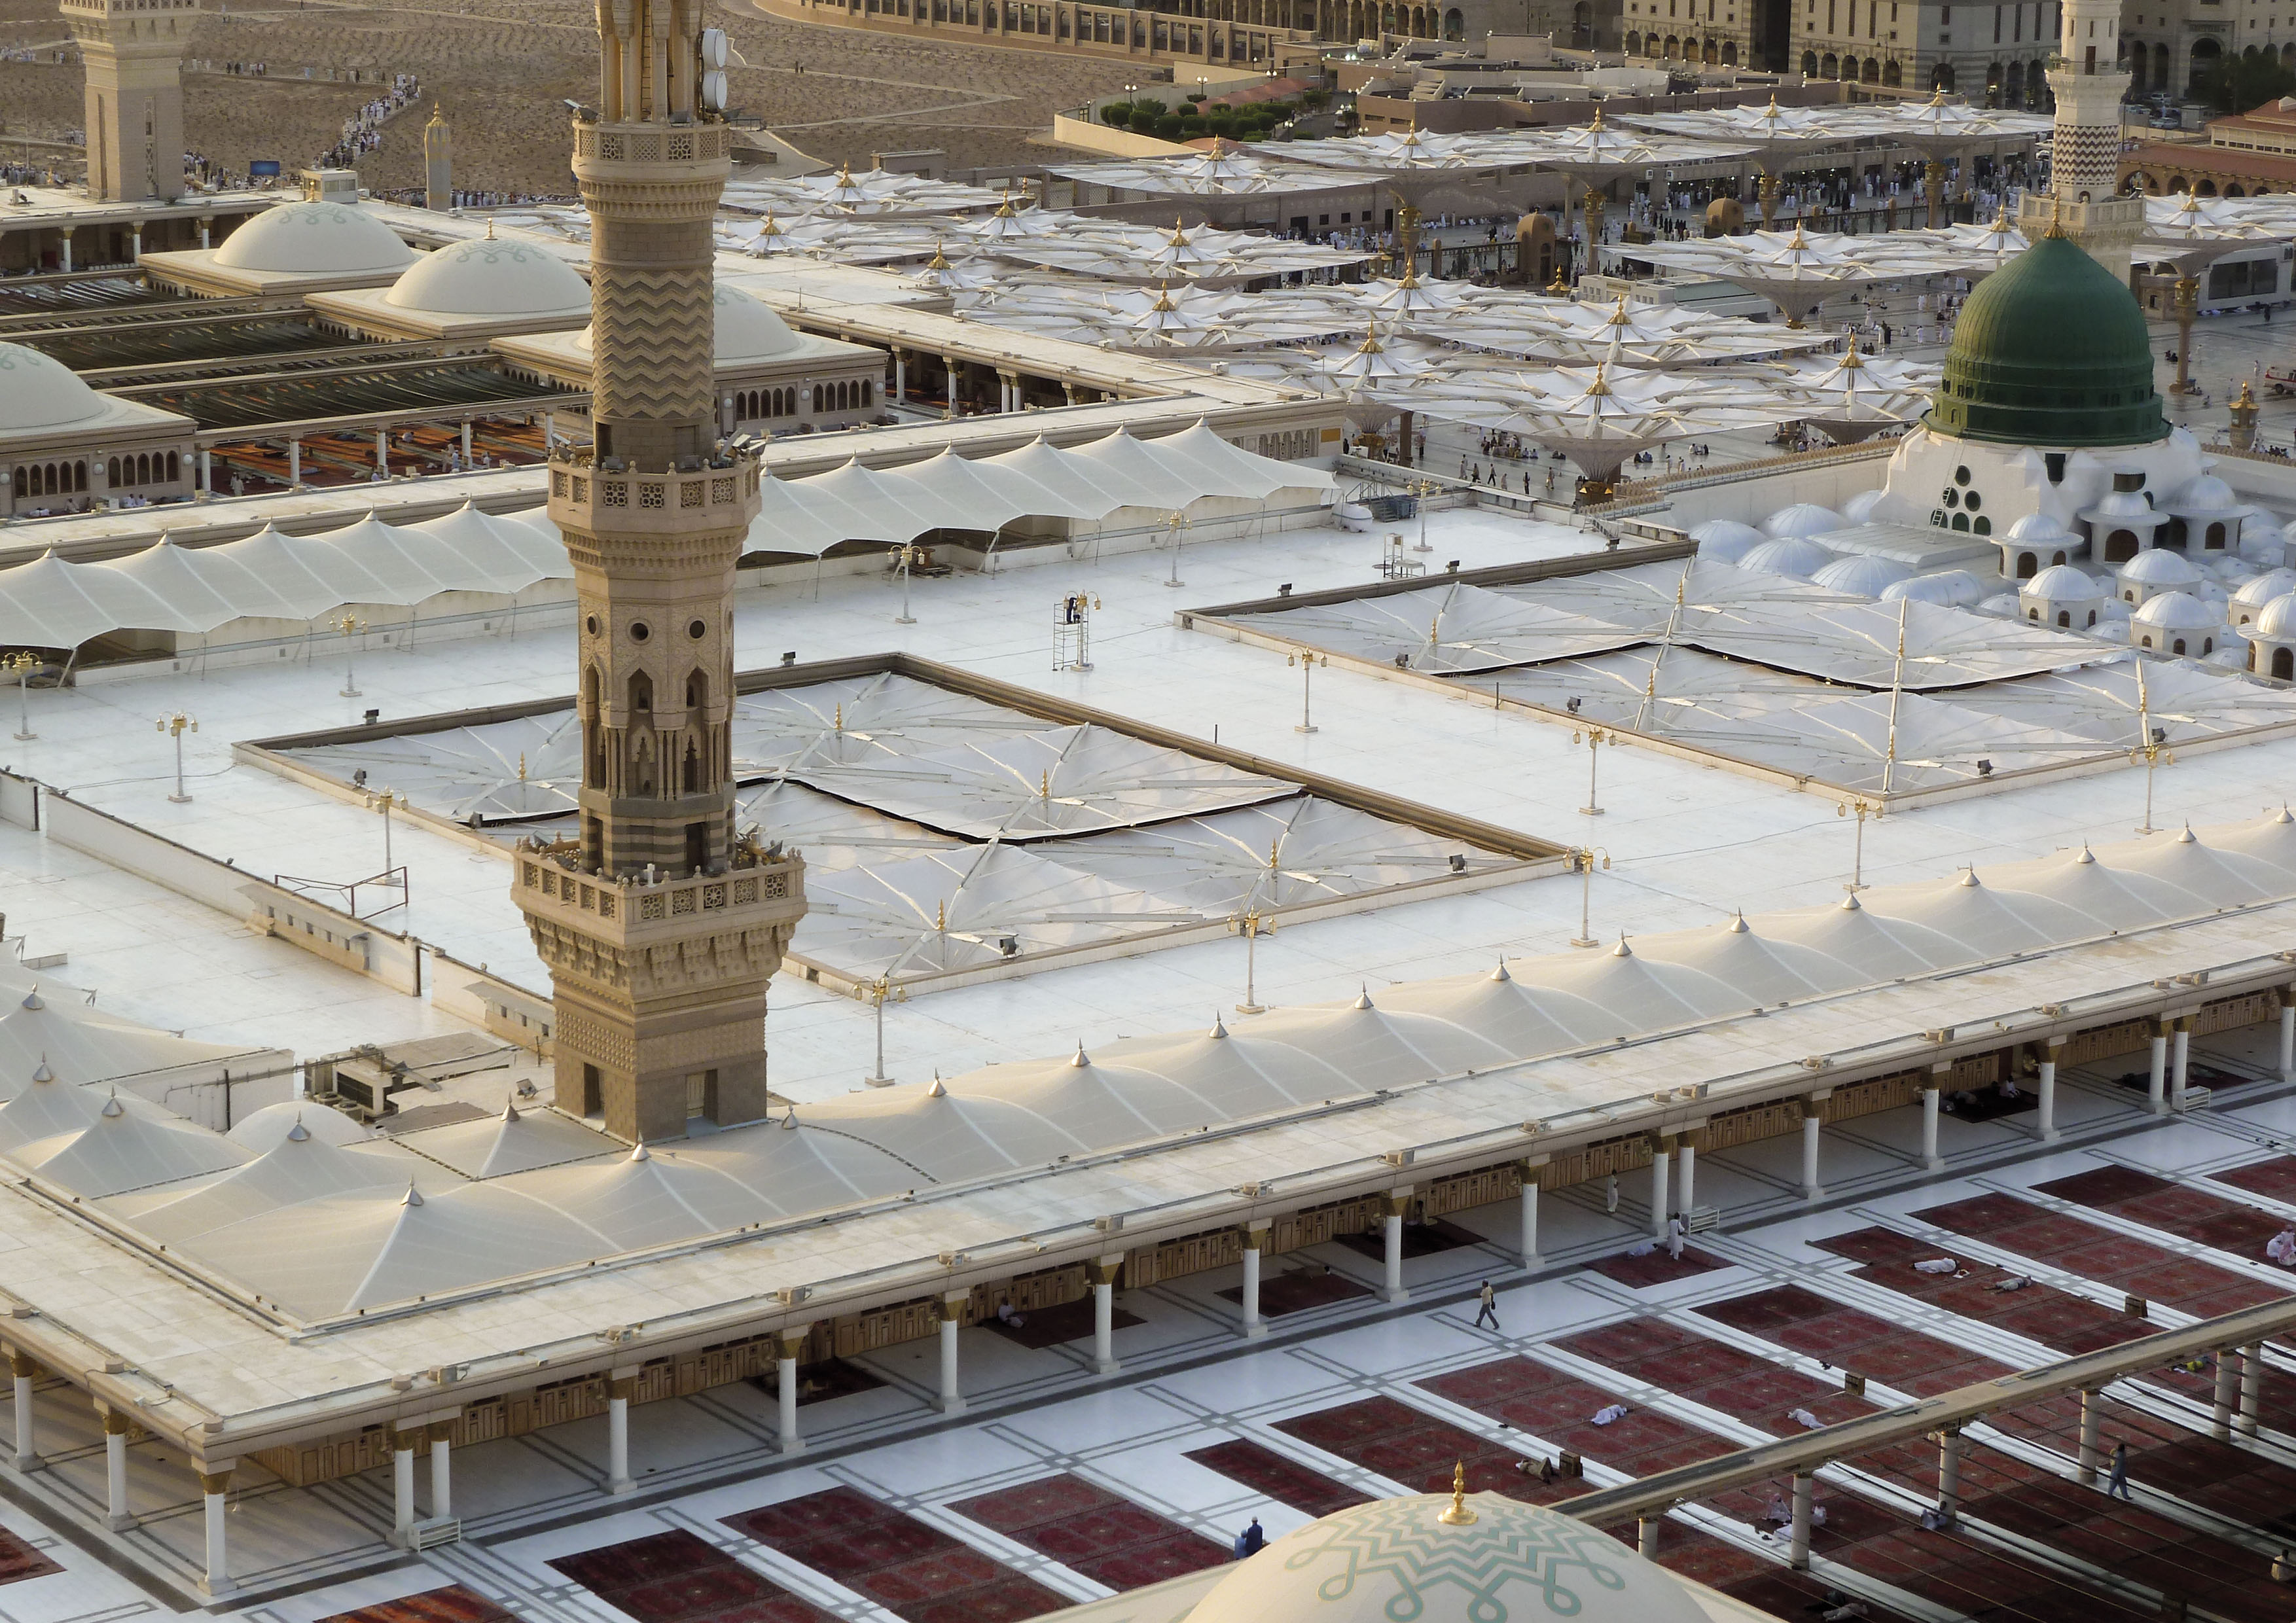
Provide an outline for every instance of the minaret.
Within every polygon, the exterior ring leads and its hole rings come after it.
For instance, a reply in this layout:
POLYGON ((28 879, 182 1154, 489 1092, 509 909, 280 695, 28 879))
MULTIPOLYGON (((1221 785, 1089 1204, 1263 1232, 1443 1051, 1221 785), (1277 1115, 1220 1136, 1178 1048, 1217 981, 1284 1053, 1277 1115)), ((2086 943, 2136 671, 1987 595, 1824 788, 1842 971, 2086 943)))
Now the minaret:
POLYGON ((601 110, 577 112, 573 168, 592 220, 594 444, 552 455, 548 511, 568 544, 578 586, 578 709, 585 763, 578 836, 520 851, 515 896, 554 985, 555 1103, 628 1141, 679 1137, 696 1117, 725 1126, 763 1117, 766 1105, 766 987, 805 907, 802 861, 735 836, 731 766, 734 569, 760 500, 756 461, 719 439, 713 383, 713 215, 730 168, 729 130, 719 115, 697 105, 704 68, 699 0, 603 0, 601 110))
POLYGON ((184 193, 182 63, 199 15, 198 0, 63 0, 60 10, 84 53, 87 193, 91 199, 114 201, 176 201, 184 193))
POLYGON ((451 178, 451 130, 437 103, 422 135, 425 170, 425 209, 444 213, 454 208, 451 178))
POLYGON ((2143 200, 2120 196, 2120 116, 2128 75, 2120 59, 2120 0, 2062 0, 2062 34, 2046 75, 2055 101, 2052 144, 2052 184, 2049 193, 2028 192, 2018 221, 2028 240, 2038 240, 2054 220, 2068 235, 2124 283, 2129 274, 2131 249, 2144 227, 2143 200))

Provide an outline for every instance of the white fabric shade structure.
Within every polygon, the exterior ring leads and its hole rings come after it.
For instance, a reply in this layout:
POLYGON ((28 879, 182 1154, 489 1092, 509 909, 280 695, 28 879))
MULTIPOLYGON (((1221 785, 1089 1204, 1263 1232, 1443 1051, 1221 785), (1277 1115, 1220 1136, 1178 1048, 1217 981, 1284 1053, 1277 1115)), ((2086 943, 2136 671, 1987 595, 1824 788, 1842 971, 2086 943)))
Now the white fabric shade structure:
MULTIPOLYGON (((673 1147, 626 1148, 567 1122, 539 1135, 512 1109, 496 1120, 407 1135, 404 1145, 343 1145, 291 1131, 258 1156, 225 1138, 129 1107, 109 1118, 84 1089, 0 1106, 0 1151, 41 1184, 100 1201, 114 1218, 306 1321, 383 1308, 768 1222, 1204 1131, 1289 1107, 1311 1106, 1736 1017, 1763 1006, 1891 984, 2296 895, 2296 822, 2284 812, 2259 821, 1868 889, 1845 901, 1622 940, 1610 951, 1510 959, 1489 970, 1388 988, 1334 1004, 1279 1009, 1245 1026, 1149 1035, 935 1081, 846 1095, 673 1147), (168 1182, 119 1193, 122 1178, 170 1173, 168 1182)), ((1524 1078, 1527 1119, 1539 1117, 1536 1078, 1524 1078)))
POLYGON ((111 1017, 89 1006, 78 994, 18 977, 12 965, 0 984, 0 1094, 1 1097, 43 1069, 62 1083, 77 1087, 111 1082, 129 1083, 162 1075, 217 1074, 237 1061, 242 1072, 256 1052, 244 1045, 188 1039, 111 1017))
POLYGON ((1127 506, 1179 511, 1207 496, 1263 501, 1281 489, 1324 490, 1335 487, 1332 475, 1314 467, 1263 457, 1233 446, 1201 420, 1185 430, 1144 441, 1121 430, 1075 448, 1061 448, 1040 438, 997 455, 965 460, 947 450, 926 461, 890 469, 868 469, 857 459, 832 471, 791 480, 761 479, 762 512, 750 529, 747 551, 816 555, 846 541, 903 544, 933 529, 991 532, 1021 516, 1097 521, 1127 506))
POLYGON ((848 167, 833 174, 755 179, 747 169, 726 185, 720 206, 730 211, 802 216, 816 210, 873 217, 947 215, 996 209, 1008 199, 998 190, 935 180, 923 176, 874 168, 856 176, 848 167))
POLYGON ((313 621, 347 605, 411 607, 452 591, 511 598, 546 580, 570 578, 572 569, 561 542, 524 523, 488 515, 468 504, 451 514, 404 528, 384 524, 373 516, 341 529, 302 537, 269 527, 226 545, 199 548, 178 547, 165 537, 137 553, 94 563, 68 562, 52 555, 0 572, 0 642, 64 649, 121 629, 205 635, 242 618, 313 621))
POLYGON ((1361 183, 1352 176, 1215 137, 1210 148, 1179 155, 1052 165, 1048 172, 1076 182, 1160 197, 1214 197, 1281 195, 1354 186, 1361 183))
POLYGON ((2173 741, 2197 742, 2296 721, 2296 693, 2183 661, 2145 660, 2141 685, 2134 652, 2083 635, 1986 617, 1907 594, 1887 601, 1700 559, 1688 568, 1660 564, 1494 588, 1455 582, 1341 602, 1233 617, 1230 623, 1370 661, 1456 678, 1480 693, 1859 792, 1907 794, 2022 770, 2121 758, 2158 726, 2173 741))

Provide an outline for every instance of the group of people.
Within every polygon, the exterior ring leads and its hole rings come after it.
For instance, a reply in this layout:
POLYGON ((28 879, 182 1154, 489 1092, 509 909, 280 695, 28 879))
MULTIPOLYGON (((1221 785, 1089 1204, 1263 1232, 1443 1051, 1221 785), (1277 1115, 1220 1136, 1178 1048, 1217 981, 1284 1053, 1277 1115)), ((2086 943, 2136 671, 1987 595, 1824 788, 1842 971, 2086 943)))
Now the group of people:
POLYGON ((380 146, 383 125, 418 98, 420 90, 418 77, 410 73, 394 74, 389 92, 366 103, 344 122, 342 139, 319 160, 321 168, 350 168, 359 155, 380 146))

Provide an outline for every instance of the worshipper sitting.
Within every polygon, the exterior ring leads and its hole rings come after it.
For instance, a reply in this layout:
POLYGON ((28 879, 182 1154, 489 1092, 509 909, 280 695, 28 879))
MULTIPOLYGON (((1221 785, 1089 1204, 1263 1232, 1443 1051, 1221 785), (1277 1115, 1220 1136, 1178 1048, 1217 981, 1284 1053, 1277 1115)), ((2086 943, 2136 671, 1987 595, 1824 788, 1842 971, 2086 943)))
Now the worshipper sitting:
POLYGON ((1025 1325, 1025 1316, 1014 1308, 1008 1298, 1000 1299, 996 1311, 996 1316, 1000 1324, 1009 1328, 1017 1329, 1025 1325))
POLYGON ((2265 1253, 2268 1258, 2285 1266, 2296 1266, 2296 1229, 2283 1230, 2266 1243, 2265 1253))
POLYGON ((1259 1518, 1253 1517, 1246 1528, 1238 1534, 1234 1544, 1234 1558, 1240 1561, 1249 1558, 1265 1546, 1267 1540, 1259 1518))

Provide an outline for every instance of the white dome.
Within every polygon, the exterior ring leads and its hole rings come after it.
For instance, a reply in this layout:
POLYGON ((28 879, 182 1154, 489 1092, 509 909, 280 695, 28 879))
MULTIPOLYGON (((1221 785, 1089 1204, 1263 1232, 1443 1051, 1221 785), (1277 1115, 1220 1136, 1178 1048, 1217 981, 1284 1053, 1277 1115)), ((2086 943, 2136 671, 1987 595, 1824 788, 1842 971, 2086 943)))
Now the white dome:
POLYGON ((1767 539, 1760 531, 1748 525, 1724 519, 1701 523, 1687 533, 1697 545, 1698 556, 1708 561, 1735 565, 1749 552, 1767 539))
POLYGON ((450 244, 425 256, 400 277, 384 296, 384 302, 398 307, 447 315, 518 317, 584 314, 590 308, 590 290, 578 273, 561 258, 537 245, 487 238, 450 244))
POLYGON ((307 201, 281 205, 258 215, 238 228, 213 254, 216 265, 245 270, 307 275, 343 275, 399 270, 414 263, 415 254, 381 221, 353 207, 333 202, 307 201))
POLYGON ((1812 541, 1793 537, 1770 539, 1747 552, 1739 561, 1740 568, 1806 581, 1835 559, 1835 554, 1812 541))
POLYGON ((2061 543, 2074 538, 2062 522, 2046 512, 2037 512, 2020 518, 2012 524, 2005 534, 2007 540, 2032 545, 2061 543))
POLYGON ((723 283, 716 284, 713 299, 715 314, 715 359, 721 364, 767 359, 790 354, 800 348, 800 340, 773 310, 750 294, 723 283))
POLYGON ((2291 593, 2274 599, 2259 612, 2248 633, 2251 639, 2296 640, 2296 593, 2291 593))
POLYGON ((2116 520, 2156 524, 2166 522, 2166 515, 2154 511, 2140 491, 2113 491, 2106 494, 2091 508, 2081 515, 2092 522, 2116 520))
POLYGON ((105 412, 106 400, 65 365, 38 351, 19 344, 0 342, 0 431, 27 430, 62 426, 91 420, 105 412))
POLYGON ((1811 578, 1813 585, 1877 599, 1889 586, 1908 578, 1911 571, 1904 566, 1884 558, 1869 555, 1852 555, 1841 558, 1822 567, 1811 578))
POLYGON ((2106 596, 2099 605, 2100 613, 2103 617, 2115 620, 2125 621, 2129 618, 2131 611, 2129 605, 2117 596, 2106 596))
POLYGON ((2135 583, 2163 587, 2182 588, 2201 581, 2201 572, 2178 553, 2158 549, 2149 549, 2140 552, 2119 568, 2119 577, 2125 583, 2135 583))
POLYGON ((2223 618, 2200 600, 2184 592, 2169 591, 2152 597, 2133 612, 2132 620, 2136 625, 2160 630, 2212 630, 2223 626, 2223 618))
POLYGON ((1887 492, 1879 488, 1858 493, 1847 501, 1841 511, 1844 518, 1853 526, 1863 525, 1872 521, 1874 511, 1887 492))
POLYGON ((283 1142, 299 1123, 312 1138, 336 1146, 364 1143, 375 1136, 366 1127, 327 1106, 304 1100, 289 1100, 259 1108, 234 1124, 226 1135, 233 1141, 259 1156, 283 1142))
POLYGON ((2100 601, 2105 594, 2105 588, 2088 574, 2070 565, 2054 565, 2039 571, 2020 587, 2020 596, 2054 602, 2083 603, 2100 601))
POLYGON ((1955 570, 1924 575, 1894 584, 1882 593, 1882 601, 1892 602, 1906 598, 1947 606, 1974 607, 1990 594, 1988 583, 1968 570, 1955 570))
POLYGON ((2230 598, 2233 604, 2250 611, 2260 610, 2275 599, 2296 590, 2296 571, 2284 567, 2257 575, 2238 588, 2230 598))
POLYGON ((1452 1502, 1449 1495, 1416 1495, 1377 1501, 1341 1511, 1294 1530, 1236 1566, 1187 1613, 1188 1623, 1472 1623, 1475 1620, 1570 1617, 1581 1623, 1706 1623, 1706 1613, 1671 1574, 1614 1539, 1557 1512, 1483 1491, 1465 1500, 1474 1521, 1456 1527, 1439 1520, 1452 1502))
POLYGON ((2192 513, 2227 513, 2239 510, 2242 504, 2229 486, 2218 477, 2204 473, 2189 481, 2173 494, 2165 505, 2174 512, 2192 513))
POLYGON ((2221 581, 2234 587, 2254 578, 2259 571, 2255 564, 2235 553, 2219 558, 2205 566, 2221 581))
POLYGON ((1986 597, 1976 607, 1975 611, 1997 618, 2013 619, 2018 618, 2022 605, 2019 597, 2015 593, 2001 593, 1986 597))
POLYGON ((1851 527, 1842 516, 1832 510, 1812 504, 1797 504, 1773 513, 1759 527, 1765 534, 1773 537, 1806 537, 1830 533, 1851 527))

